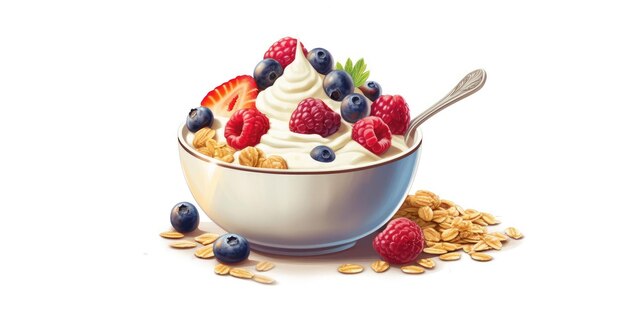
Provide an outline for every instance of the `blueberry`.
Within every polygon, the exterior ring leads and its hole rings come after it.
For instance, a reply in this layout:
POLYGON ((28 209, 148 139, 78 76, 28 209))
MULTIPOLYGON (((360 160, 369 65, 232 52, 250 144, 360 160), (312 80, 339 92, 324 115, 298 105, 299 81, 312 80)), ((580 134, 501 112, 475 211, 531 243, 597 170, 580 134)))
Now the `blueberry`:
POLYGON ((351 76, 347 72, 339 70, 334 70, 327 74, 324 79, 323 84, 324 90, 327 95, 333 100, 338 101, 342 101, 344 97, 354 91, 354 84, 351 76))
POLYGON ((233 233, 229 233, 219 237, 214 243, 213 247, 213 251, 215 256, 220 262, 227 263, 235 263, 240 262, 248 258, 250 253, 250 249, 248 241, 242 236, 233 233))
POLYGON ((362 118, 370 115, 370 111, 371 105, 367 99, 363 95, 356 93, 352 93, 344 98, 342 102, 340 107, 341 115, 346 122, 354 123, 362 118))
POLYGON ((171 212, 170 219, 172 225, 176 231, 183 233, 194 231, 198 227, 199 223, 199 216, 198 211, 194 205, 188 202, 180 202, 174 206, 171 212))
POLYGON ((363 93, 366 97, 372 101, 375 101, 382 94, 382 90, 381 85, 374 81, 368 81, 363 85, 358 88, 363 92, 363 93))
POLYGON ((332 56, 326 49, 320 48, 316 48, 308 52, 307 58, 311 64, 316 70, 319 73, 325 75, 332 71, 334 63, 334 60, 332 56))
POLYGON ((254 70, 253 75, 259 90, 263 90, 270 86, 272 86, 276 80, 283 74, 283 69, 279 62, 274 59, 270 58, 266 58, 257 64, 254 70))
POLYGON ((202 107, 191 109, 187 117, 186 124, 188 130, 194 133, 202 128, 207 127, 211 127, 213 123, 214 119, 213 113, 209 108, 200 106, 202 107))
POLYGON ((320 162, 324 162, 326 163, 334 161, 335 157, 335 155, 334 151, 330 148, 326 146, 322 145, 316 147, 311 151, 310 156, 315 160, 320 162))

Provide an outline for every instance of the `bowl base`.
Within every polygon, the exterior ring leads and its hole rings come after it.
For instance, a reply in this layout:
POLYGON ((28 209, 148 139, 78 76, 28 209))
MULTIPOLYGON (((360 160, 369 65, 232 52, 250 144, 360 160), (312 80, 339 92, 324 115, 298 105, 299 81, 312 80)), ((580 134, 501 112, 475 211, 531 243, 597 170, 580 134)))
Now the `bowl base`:
POLYGON ((321 255, 333 253, 345 250, 350 248, 355 245, 356 241, 351 242, 339 245, 325 247, 321 248, 301 249, 278 248, 276 247, 267 246, 251 243, 251 249, 261 252, 275 254, 279 255, 298 256, 308 256, 321 255))

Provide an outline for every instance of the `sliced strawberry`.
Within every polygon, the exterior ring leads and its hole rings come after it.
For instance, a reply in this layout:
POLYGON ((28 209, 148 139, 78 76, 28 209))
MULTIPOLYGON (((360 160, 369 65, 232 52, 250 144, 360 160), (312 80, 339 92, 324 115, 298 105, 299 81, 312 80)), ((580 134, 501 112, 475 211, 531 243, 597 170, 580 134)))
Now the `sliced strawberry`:
POLYGON ((254 78, 248 75, 240 75, 224 83, 208 93, 202 101, 200 105, 210 108, 214 114, 225 117, 230 117, 235 111, 246 108, 256 108, 255 103, 258 94, 258 90, 254 78))

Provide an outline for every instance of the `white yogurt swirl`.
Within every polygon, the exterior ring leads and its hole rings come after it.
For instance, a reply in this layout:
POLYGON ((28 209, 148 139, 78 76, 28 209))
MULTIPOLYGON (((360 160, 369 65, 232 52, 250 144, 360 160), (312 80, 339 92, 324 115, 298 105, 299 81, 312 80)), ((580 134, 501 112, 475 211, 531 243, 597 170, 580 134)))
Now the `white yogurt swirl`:
POLYGON ((291 132, 289 128, 289 121, 292 113, 300 102, 306 98, 311 97, 320 99, 336 112, 340 114, 340 103, 329 98, 323 90, 323 75, 319 74, 311 65, 301 49, 297 49, 295 60, 285 68, 282 76, 277 79, 273 85, 260 92, 256 100, 256 107, 270 119, 270 129, 262 138, 257 147, 269 155, 279 155, 287 161, 290 169, 317 169, 360 165, 390 157, 408 149, 401 135, 392 135, 392 145, 388 151, 379 156, 371 152, 352 139, 352 124, 345 122, 342 118, 342 124, 336 133, 325 138, 315 134, 302 134, 291 132), (336 158, 333 162, 325 163, 317 161, 311 158, 310 153, 313 148, 320 145, 325 145, 335 151, 336 158))
MULTIPOLYGON (((388 151, 379 156, 371 152, 352 139, 352 124, 346 122, 342 119, 340 127, 336 133, 325 138, 315 134, 302 134, 291 132, 289 128, 289 121, 292 113, 300 102, 306 98, 311 97, 320 99, 335 111, 340 114, 340 102, 334 101, 327 96, 323 89, 323 75, 319 74, 310 64, 304 55, 301 49, 297 49, 295 60, 285 68, 283 75, 277 79, 273 85, 260 92, 256 100, 256 107, 270 119, 270 128, 267 134, 263 135, 260 143, 256 146, 268 155, 279 155, 286 160, 290 169, 326 169, 361 165, 397 155, 408 148, 404 141, 403 136, 392 135, 392 145, 388 151), (320 145, 325 145, 335 151, 336 157, 333 162, 325 163, 317 161, 311 158, 310 153, 313 148, 320 145)), ((229 118, 216 116, 213 127, 217 132, 217 138, 224 138, 224 127, 229 118)))

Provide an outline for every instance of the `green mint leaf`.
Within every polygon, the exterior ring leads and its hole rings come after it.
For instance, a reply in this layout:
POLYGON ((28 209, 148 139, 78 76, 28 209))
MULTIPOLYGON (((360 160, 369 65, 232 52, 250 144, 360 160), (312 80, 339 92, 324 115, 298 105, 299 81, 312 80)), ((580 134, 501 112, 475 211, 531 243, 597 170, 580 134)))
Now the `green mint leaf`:
POLYGON ((365 84, 370 75, 370 71, 366 71, 359 76, 357 78, 354 82, 355 87, 357 87, 357 88, 365 84))
POLYGON ((353 64, 351 59, 349 58, 348 58, 345 64, 345 71, 349 73, 352 73, 353 71, 353 64))
POLYGON ((343 66, 341 63, 337 62, 336 69, 338 70, 342 70, 349 74, 352 78, 355 87, 357 88, 361 86, 366 82, 369 77, 370 72, 366 71, 367 67, 366 63, 365 63, 363 58, 360 58, 355 64, 349 57, 343 66))
POLYGON ((358 76, 365 70, 364 66, 365 66, 363 58, 362 58, 358 60, 354 66, 352 72, 356 75, 354 76, 358 76))

